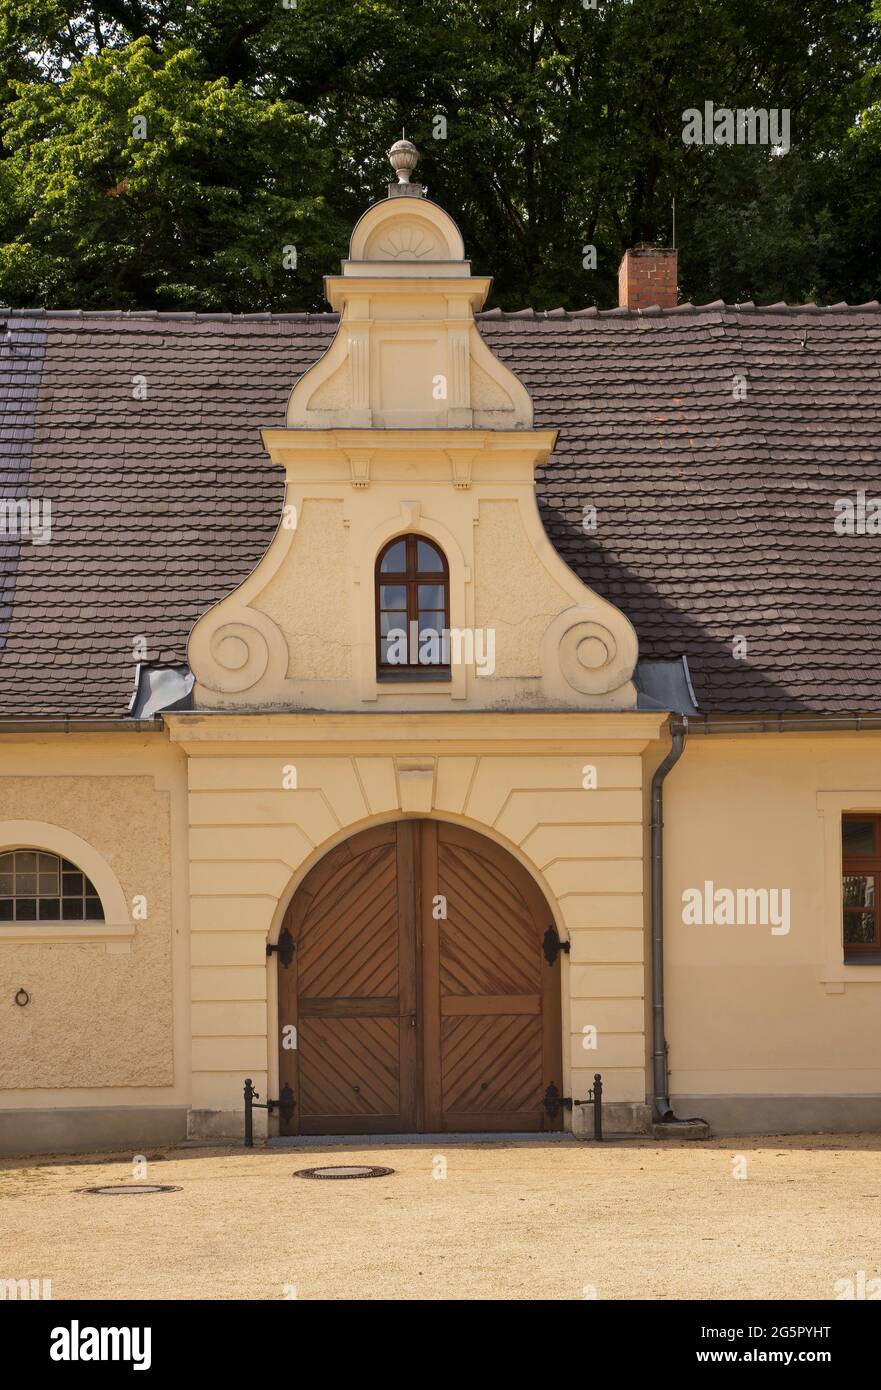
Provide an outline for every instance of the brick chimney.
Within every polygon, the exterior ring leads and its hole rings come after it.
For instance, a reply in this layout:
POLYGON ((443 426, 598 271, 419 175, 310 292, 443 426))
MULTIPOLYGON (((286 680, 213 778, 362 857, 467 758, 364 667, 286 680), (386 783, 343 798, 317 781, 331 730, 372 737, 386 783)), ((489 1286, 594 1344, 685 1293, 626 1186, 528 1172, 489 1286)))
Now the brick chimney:
POLYGON ((641 242, 635 247, 626 251, 619 267, 619 308, 640 309, 656 306, 673 309, 677 303, 677 253, 675 249, 657 247, 641 242))

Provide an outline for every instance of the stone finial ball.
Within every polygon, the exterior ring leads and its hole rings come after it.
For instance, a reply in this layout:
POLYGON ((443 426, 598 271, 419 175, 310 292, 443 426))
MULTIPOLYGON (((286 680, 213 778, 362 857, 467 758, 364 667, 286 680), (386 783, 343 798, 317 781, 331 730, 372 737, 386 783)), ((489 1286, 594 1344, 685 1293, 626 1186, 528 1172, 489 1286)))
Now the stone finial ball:
POLYGON ((391 164, 397 173, 399 182, 409 182, 410 175, 418 163, 419 153, 415 145, 408 140, 402 139, 395 142, 388 151, 388 157, 391 164))

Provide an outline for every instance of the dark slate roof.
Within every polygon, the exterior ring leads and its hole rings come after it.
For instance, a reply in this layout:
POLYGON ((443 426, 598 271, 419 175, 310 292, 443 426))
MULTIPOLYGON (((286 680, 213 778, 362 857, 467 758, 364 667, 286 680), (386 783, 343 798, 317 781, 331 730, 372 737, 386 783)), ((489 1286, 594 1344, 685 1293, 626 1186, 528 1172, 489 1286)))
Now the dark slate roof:
MULTIPOLYGON (((554 545, 587 584, 625 610, 637 629, 643 660, 668 660, 686 654, 701 712, 742 714, 881 713, 881 536, 836 536, 833 525, 836 498, 881 495, 881 315, 877 304, 854 307, 717 305, 671 310, 484 314, 478 320, 487 343, 520 377, 535 399, 536 425, 560 428, 559 447, 537 483, 543 520, 554 545), (732 390, 737 375, 747 378, 747 399, 737 401, 732 390), (584 507, 597 507, 596 531, 584 530, 584 507), (746 638, 746 660, 733 657, 733 639, 746 638)), ((282 475, 264 456, 258 429, 282 425, 290 386, 327 346, 338 322, 335 315, 220 315, 14 311, 0 312, 3 495, 52 499, 53 531, 50 544, 6 543, 0 551, 0 715, 125 715, 135 679, 135 639, 143 636, 151 663, 181 664, 192 623, 252 570, 272 537, 282 501, 282 475), (135 376, 146 378, 147 399, 132 398, 135 376)))

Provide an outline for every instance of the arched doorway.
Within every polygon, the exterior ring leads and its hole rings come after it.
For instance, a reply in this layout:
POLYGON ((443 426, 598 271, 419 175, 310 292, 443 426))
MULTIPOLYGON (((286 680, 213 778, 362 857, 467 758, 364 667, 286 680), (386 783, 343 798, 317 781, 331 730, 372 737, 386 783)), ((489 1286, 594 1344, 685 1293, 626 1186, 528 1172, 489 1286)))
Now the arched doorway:
POLYGON ((493 841, 459 825, 429 820, 404 820, 368 829, 339 844, 313 867, 295 894, 284 921, 277 953, 281 1083, 294 1091, 293 1117, 281 1130, 290 1134, 534 1131, 560 1128, 559 1110, 551 1119, 542 1102, 549 1085, 562 1092, 561 1018, 559 953, 547 949, 548 928, 556 936, 542 893, 522 865, 493 841))

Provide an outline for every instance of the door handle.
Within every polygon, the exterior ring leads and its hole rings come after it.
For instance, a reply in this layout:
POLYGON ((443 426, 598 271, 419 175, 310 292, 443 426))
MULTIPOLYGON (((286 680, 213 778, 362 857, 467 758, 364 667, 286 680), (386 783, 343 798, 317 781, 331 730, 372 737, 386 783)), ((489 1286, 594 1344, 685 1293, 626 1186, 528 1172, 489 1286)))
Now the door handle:
POLYGON ((416 1028, 417 1014, 415 1010, 401 1015, 402 1020, 405 1019, 409 1020, 411 1028, 416 1028))

